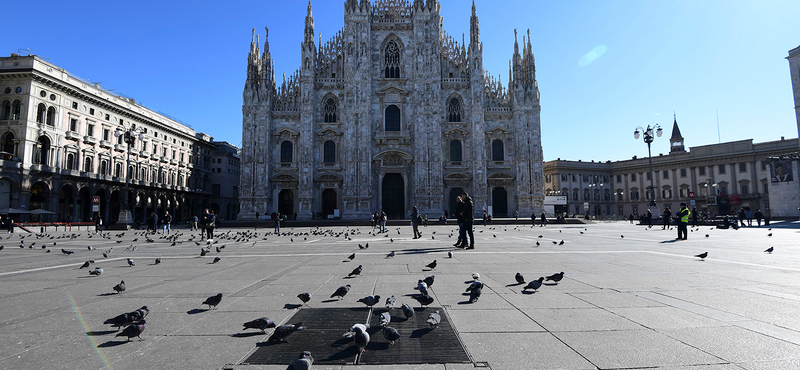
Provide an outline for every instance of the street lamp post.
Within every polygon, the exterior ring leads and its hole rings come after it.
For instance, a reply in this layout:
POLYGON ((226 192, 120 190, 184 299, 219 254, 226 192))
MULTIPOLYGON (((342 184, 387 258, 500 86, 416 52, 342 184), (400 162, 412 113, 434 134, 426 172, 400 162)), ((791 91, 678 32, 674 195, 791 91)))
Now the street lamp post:
POLYGON ((648 158, 649 162, 651 197, 650 206, 655 212, 653 213, 659 214, 655 200, 656 194, 654 184, 654 178, 652 162, 651 145, 654 139, 654 130, 657 137, 661 137, 663 133, 662 128, 658 124, 654 124, 651 128, 649 124, 645 130, 640 126, 637 127, 634 132, 634 138, 638 140, 642 131, 644 135, 643 140, 647 144, 648 150, 648 158))
POLYGON ((116 229, 129 229, 134 222, 130 209, 129 202, 129 184, 131 176, 130 169, 130 156, 131 150, 135 143, 137 138, 141 141, 144 139, 144 134, 142 129, 138 128, 134 124, 129 127, 122 126, 117 128, 113 135, 117 137, 123 136, 123 140, 127 145, 127 155, 125 176, 125 190, 122 205, 118 219, 113 228, 116 229))

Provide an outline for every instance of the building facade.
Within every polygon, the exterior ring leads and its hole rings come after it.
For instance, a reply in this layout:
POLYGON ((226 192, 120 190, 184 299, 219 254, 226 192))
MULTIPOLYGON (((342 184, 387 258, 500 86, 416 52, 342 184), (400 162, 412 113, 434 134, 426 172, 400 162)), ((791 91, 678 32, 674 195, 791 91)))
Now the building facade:
POLYGON ((316 44, 311 3, 308 7, 299 70, 277 82, 268 40, 262 45, 253 31, 243 95, 243 124, 240 219, 277 212, 308 220, 315 212, 347 219, 366 219, 375 211, 384 210, 390 218, 407 218, 413 205, 432 217, 455 208, 455 197, 464 190, 474 198, 477 215, 485 206, 496 216, 542 211, 544 197, 539 96, 530 36, 514 43, 507 87, 484 71, 478 19, 473 3, 469 39, 459 42, 444 31, 437 0, 360 0, 346 0, 343 28, 326 43, 316 44))
POLYGON ((241 166, 240 159, 240 149, 234 145, 223 141, 213 141, 216 148, 212 153, 211 175, 211 196, 209 208, 214 210, 221 220, 233 220, 237 219, 239 207, 239 183, 241 166))
MULTIPOLYGON (((760 143, 744 140, 693 147, 686 151, 680 131, 675 120, 670 141, 670 152, 666 155, 660 154, 652 158, 653 170, 653 187, 651 187, 648 158, 634 158, 622 161, 590 162, 559 160, 545 162, 544 169, 547 195, 560 195, 568 197, 568 213, 580 215, 617 216, 639 215, 647 212, 653 192, 658 208, 651 211, 660 213, 668 206, 673 212, 678 209, 681 202, 686 202, 690 208, 696 207, 698 211, 706 211, 713 215, 727 214, 733 209, 741 208, 771 212, 773 216, 785 216, 780 212, 774 212, 770 203, 770 188, 792 179, 772 175, 777 157, 797 152, 798 139, 791 139, 760 143)), ((658 145, 660 139, 656 139, 653 144, 658 145)))
POLYGON ((11 207, 31 211, 39 209, 56 213, 42 218, 49 221, 89 221, 98 213, 106 225, 112 224, 118 217, 126 195, 136 222, 143 222, 152 211, 161 214, 168 209, 179 222, 207 205, 211 187, 211 137, 137 104, 133 99, 116 95, 98 85, 71 75, 67 71, 36 56, 20 56, 0 57, 0 140, 2 147, 0 186, 3 190, 0 208, 11 207), (130 147, 115 132, 119 130, 134 129, 144 137, 130 147), (98 198, 98 212, 93 209, 94 197, 98 198), (125 191, 128 178, 130 191, 125 191))

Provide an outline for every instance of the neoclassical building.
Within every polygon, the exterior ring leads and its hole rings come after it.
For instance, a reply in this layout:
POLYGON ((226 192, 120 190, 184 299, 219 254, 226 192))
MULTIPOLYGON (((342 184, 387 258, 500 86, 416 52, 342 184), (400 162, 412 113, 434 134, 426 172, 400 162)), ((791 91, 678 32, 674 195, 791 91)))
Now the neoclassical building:
POLYGON ((211 152, 214 148, 211 137, 137 103, 132 99, 110 92, 99 85, 77 77, 57 66, 36 56, 13 55, 0 58, 0 165, 0 209, 11 207, 27 211, 40 210, 56 213, 43 218, 47 221, 89 221, 98 213, 108 226, 119 216, 126 194, 135 222, 143 222, 151 212, 171 211, 177 222, 198 213, 207 205, 211 190, 211 152), (143 135, 129 148, 121 136, 115 136, 116 129, 134 129, 143 135), (96 212, 93 203, 96 196, 98 202, 96 212), (129 182, 130 191, 126 192, 126 178, 129 182))
POLYGON ((478 18, 473 2, 469 40, 458 41, 443 30, 439 2, 435 0, 347 0, 344 4, 344 27, 324 44, 315 40, 313 9, 308 5, 299 69, 277 81, 266 32, 263 50, 254 29, 247 65, 247 76, 243 93, 242 160, 239 219, 276 212, 307 220, 315 213, 347 219, 366 219, 374 211, 384 210, 390 218, 407 218, 413 205, 432 218, 455 208, 455 196, 466 190, 475 200, 476 215, 485 207, 496 217, 508 215, 517 210, 523 215, 543 210, 544 190, 540 128, 540 99, 529 31, 520 44, 515 36, 507 86, 484 70, 478 18))

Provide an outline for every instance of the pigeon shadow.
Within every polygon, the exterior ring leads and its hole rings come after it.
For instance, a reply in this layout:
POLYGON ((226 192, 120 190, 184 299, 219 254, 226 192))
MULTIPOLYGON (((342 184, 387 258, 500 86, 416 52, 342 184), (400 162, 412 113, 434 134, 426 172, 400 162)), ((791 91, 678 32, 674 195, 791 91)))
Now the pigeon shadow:
POLYGON ((210 311, 210 309, 205 309, 198 308, 194 309, 187 311, 187 314, 192 315, 202 313, 208 311, 210 311))
POLYGON ((359 276, 346 276, 342 278, 345 279, 353 279, 359 276))
POLYGON ((339 301, 339 299, 329 299, 321 301, 321 303, 327 303, 339 301))
POLYGON ((284 309, 294 309, 298 308, 302 306, 301 304, 294 304, 288 303, 284 305, 284 309))
POLYGON ((411 338, 420 338, 425 335, 431 332, 433 330, 430 328, 422 328, 414 330, 411 334, 410 337, 411 338))
POLYGON ((459 305, 462 305, 471 304, 474 302, 466 301, 461 301, 456 303, 459 305))
MULTIPOLYGON (((530 295, 536 293, 537 291, 522 290, 521 293, 523 294, 530 295)), ((555 285, 554 283, 553 285, 555 285)))
POLYGON ((517 286, 525 284, 525 282, 521 282, 523 283, 507 284, 506 287, 508 287, 517 286))
POLYGON ((110 296, 119 294, 117 293, 109 293, 111 292, 107 293, 98 294, 98 296, 110 296))
POLYGON ((359 350, 357 346, 353 345, 346 348, 327 357, 322 361, 336 361, 350 358, 354 358, 358 354, 359 350))
POLYGON ((678 241, 677 239, 673 239, 669 240, 659 242, 662 244, 667 243, 674 243, 678 241))
POLYGON ((80 276, 77 278, 94 278, 98 276, 90 275, 88 276, 80 276))
POLYGON ((255 332, 245 332, 233 334, 232 333, 231 337, 238 338, 245 338, 255 336, 263 335, 265 334, 257 331, 255 332))
POLYGON ((115 341, 111 340, 113 341, 108 341, 104 343, 97 345, 98 348, 104 348, 113 347, 126 344, 129 341, 115 341))
POLYGON ((555 286, 559 284, 556 282, 551 282, 549 283, 543 283, 543 285, 550 286, 555 286))
POLYGON ((282 344, 288 343, 288 341, 277 341, 269 340, 269 339, 263 342, 260 342, 255 345, 258 347, 265 347, 282 344))
POLYGON ((105 331, 88 331, 87 330, 86 335, 91 336, 98 336, 116 333, 120 332, 117 330, 107 330, 105 331))
POLYGON ((353 342, 353 338, 351 337, 343 337, 336 340, 332 343, 331 342, 331 347, 341 347, 341 346, 349 344, 353 342))

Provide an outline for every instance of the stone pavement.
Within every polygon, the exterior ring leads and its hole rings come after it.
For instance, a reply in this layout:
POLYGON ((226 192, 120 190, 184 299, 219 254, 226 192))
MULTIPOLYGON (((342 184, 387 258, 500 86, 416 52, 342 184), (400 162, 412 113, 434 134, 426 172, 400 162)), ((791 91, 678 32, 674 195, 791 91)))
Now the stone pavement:
MULTIPOLYGON (((0 369, 234 369, 238 370, 285 369, 286 365, 245 366, 241 364, 269 334, 242 335, 242 323, 263 316, 284 324, 297 311, 298 292, 312 292, 311 307, 360 307, 357 299, 371 294, 396 295, 399 302, 415 303, 408 297, 419 278, 435 273, 434 306, 443 306, 473 363, 389 366, 315 365, 314 369, 601 369, 800 369, 800 247, 797 242, 800 225, 791 221, 774 223, 771 232, 766 227, 715 231, 706 226, 689 233, 689 241, 673 241, 676 233, 622 222, 536 227, 518 225, 476 226, 476 250, 453 249, 452 225, 422 227, 424 238, 412 241, 410 226, 390 228, 387 235, 372 236, 366 226, 348 240, 343 236, 265 236, 272 228, 260 229, 256 243, 216 239, 226 249, 199 258, 200 247, 187 240, 174 246, 160 238, 149 244, 129 230, 121 239, 88 238, 87 232, 74 239, 24 238, 25 248, 19 248, 21 234, 0 234, 0 271, 0 369), (143 341, 122 342, 103 320, 144 306, 150 309, 143 341), (556 285, 546 285, 534 294, 523 294, 513 275, 519 271, 529 280, 563 271, 566 277, 556 285), (462 293, 473 271, 479 273, 486 286, 480 301, 468 305, 462 293), (323 302, 340 284, 351 283, 352 289, 343 301, 323 302), (220 292, 225 295, 217 310, 206 311, 200 304, 205 298, 220 292), (91 258, 105 270, 101 277, 90 277, 80 265, 91 258), (342 279, 359 263, 365 267, 361 277, 342 279), (124 278, 128 291, 113 295, 112 287, 124 278), (439 262, 434 272, 425 271, 424 266, 435 259, 439 262), (708 250, 705 262, 692 256, 708 250), (369 242, 369 250, 359 250, 357 244, 369 242), (76 251, 71 256, 62 255, 60 248, 76 251), (100 251, 114 247, 108 259, 100 251), (129 268, 125 258, 132 258, 137 264, 129 268), (384 258, 392 249, 398 253, 394 258, 384 258), (355 251, 355 261, 342 262, 355 251), (773 255, 762 252, 774 245, 773 255), (219 254, 221 262, 210 263, 219 254), (151 264, 159 256, 163 263, 151 264), (43 244, 53 251, 45 254, 43 244), (136 250, 124 250, 133 243, 136 250)), ((283 228, 282 232, 305 233, 312 228, 283 228)), ((355 323, 341 322, 342 333, 355 323)), ((245 229, 221 230, 233 234, 245 229)), ((372 340, 385 341, 378 333, 372 340)))

